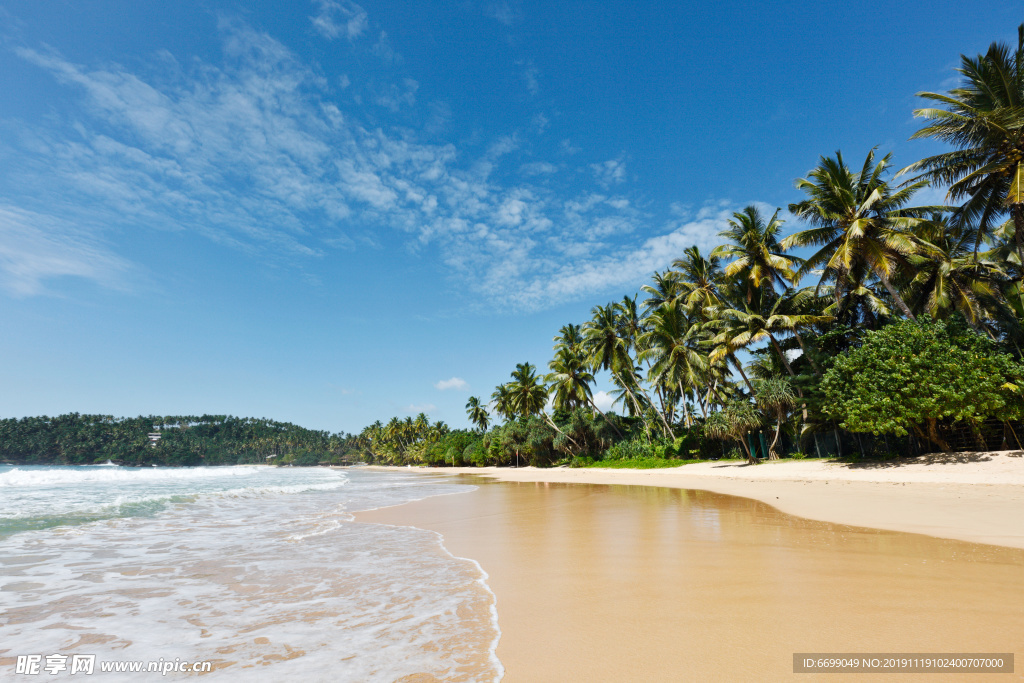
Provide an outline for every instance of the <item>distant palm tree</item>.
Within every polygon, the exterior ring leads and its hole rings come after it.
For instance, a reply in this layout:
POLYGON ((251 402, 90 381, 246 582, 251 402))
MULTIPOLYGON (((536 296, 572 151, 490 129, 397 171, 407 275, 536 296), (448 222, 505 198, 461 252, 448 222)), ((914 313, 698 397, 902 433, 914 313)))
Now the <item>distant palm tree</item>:
POLYGON ((684 398, 692 394, 693 390, 704 383, 706 371, 709 365, 707 357, 698 350, 697 345, 700 338, 699 326, 689 319, 684 308, 679 302, 663 304, 651 312, 647 329, 640 338, 641 351, 640 359, 651 363, 648 373, 648 380, 653 386, 670 390, 682 397, 688 427, 691 420, 684 398))
POLYGON ((469 420, 473 424, 482 432, 486 432, 490 421, 489 415, 485 407, 481 403, 479 398, 471 396, 466 405, 467 415, 469 420))
POLYGON ((963 78, 961 85, 945 94, 921 92, 918 96, 938 103, 946 108, 924 108, 914 111, 915 116, 928 120, 929 124, 914 134, 912 138, 935 138, 951 144, 956 150, 928 157, 903 169, 900 173, 922 172, 918 177, 949 186, 949 198, 954 201, 966 200, 957 212, 963 219, 978 226, 977 240, 987 238, 996 226, 996 218, 1008 210, 1015 226, 1014 235, 1017 257, 1024 265, 1024 23, 1018 29, 1018 45, 1013 51, 1005 44, 993 43, 985 54, 972 58, 961 54, 961 66, 957 70, 963 78))
POLYGON ((512 381, 508 383, 509 399, 510 405, 514 414, 521 417, 528 417, 542 412, 545 406, 548 394, 547 390, 536 373, 536 367, 529 363, 518 363, 512 374, 512 381))
POLYGON ((511 402, 511 394, 509 384, 502 384, 497 386, 491 397, 495 412, 506 421, 513 419, 515 414, 511 402))
POLYGON ((855 173, 846 165, 840 151, 830 158, 822 157, 818 166, 804 179, 798 179, 795 186, 807 195, 807 199, 789 206, 790 212, 815 227, 791 235, 781 242, 783 248, 818 246, 819 250, 806 260, 798 272, 800 276, 820 268, 822 275, 819 286, 828 281, 836 281, 838 290, 860 266, 865 266, 878 278, 906 318, 916 318, 891 281, 899 265, 906 268, 908 256, 918 251, 917 244, 907 229, 916 222, 904 208, 916 191, 927 185, 927 181, 914 182, 894 191, 885 180, 891 154, 875 164, 874 149, 867 156, 861 170, 855 173))

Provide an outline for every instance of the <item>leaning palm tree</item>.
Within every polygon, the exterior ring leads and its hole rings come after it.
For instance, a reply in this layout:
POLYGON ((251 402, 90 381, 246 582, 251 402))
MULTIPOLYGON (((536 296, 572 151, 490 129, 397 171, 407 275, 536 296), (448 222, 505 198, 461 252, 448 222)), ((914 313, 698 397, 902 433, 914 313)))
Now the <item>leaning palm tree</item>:
POLYGON ((1018 29, 1018 44, 1013 52, 1006 44, 993 43, 985 54, 972 57, 961 55, 961 66, 956 70, 962 77, 961 85, 945 94, 922 92, 917 96, 936 102, 942 107, 917 109, 913 114, 928 121, 928 125, 915 133, 912 138, 935 138, 951 144, 956 150, 928 157, 903 169, 900 173, 921 173, 917 177, 949 186, 949 200, 965 202, 957 212, 959 216, 978 226, 978 240, 987 238, 996 226, 998 217, 1008 211, 1015 225, 1015 246, 1019 262, 1024 264, 1024 23, 1018 29))
POLYGON ((711 253, 711 257, 722 257, 732 259, 725 269, 725 276, 738 282, 745 291, 746 302, 750 303, 758 290, 764 289, 783 288, 790 284, 795 285, 799 280, 793 267, 801 262, 799 258, 784 255, 779 238, 783 221, 778 218, 778 210, 766 221, 756 206, 751 205, 738 212, 729 220, 727 229, 718 234, 728 242, 715 248, 711 253))
POLYGON ((595 372, 602 369, 610 372, 613 383, 621 389, 625 397, 624 401, 631 414, 640 414, 640 406, 650 402, 637 381, 635 363, 630 353, 632 340, 624 335, 622 322, 616 304, 611 303, 604 306, 597 306, 592 309, 592 319, 583 325, 584 340, 583 348, 590 366, 595 372))
POLYGON ((822 157, 818 166, 811 171, 808 178, 797 180, 796 187, 808 195, 805 200, 789 205, 789 211, 814 227, 791 235, 781 242, 783 248, 816 246, 820 248, 804 262, 797 275, 802 276, 816 269, 823 270, 819 287, 833 280, 841 287, 860 266, 866 266, 881 282, 898 307, 907 318, 914 319, 914 315, 891 281, 899 266, 907 266, 907 257, 919 250, 908 228, 916 223, 912 212, 904 208, 917 190, 927 185, 927 181, 921 180, 893 190, 885 179, 891 154, 876 163, 873 149, 867 156, 861 170, 855 173, 846 164, 840 151, 832 158, 822 157))
POLYGON ((490 421, 489 415, 479 398, 471 396, 466 405, 467 415, 471 423, 475 425, 481 432, 486 432, 490 421))
POLYGON ((596 381, 589 369, 589 365, 581 349, 564 347, 558 348, 554 359, 549 362, 550 371, 544 379, 549 385, 553 409, 571 411, 580 407, 589 406, 601 416, 621 438, 621 433, 594 401, 591 386, 596 381))

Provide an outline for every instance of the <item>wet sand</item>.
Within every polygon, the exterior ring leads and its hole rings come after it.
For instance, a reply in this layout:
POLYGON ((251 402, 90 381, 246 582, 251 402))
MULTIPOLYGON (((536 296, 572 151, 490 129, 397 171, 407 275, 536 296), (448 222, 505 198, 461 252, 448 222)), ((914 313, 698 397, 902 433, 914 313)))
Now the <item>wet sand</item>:
MULTIPOLYGON (((857 674, 792 674, 794 652, 1009 652, 1024 653, 1024 550, 898 532, 840 525, 788 515, 763 502, 705 491, 651 486, 496 482, 478 477, 464 478, 481 486, 477 491, 358 514, 358 521, 410 525, 441 532, 451 553, 477 560, 489 575, 503 635, 496 652, 506 669, 505 681, 605 681, 851 679, 857 674)), ((1015 675, 927 675, 927 680, 1021 680, 1021 663, 1015 675)), ((900 679, 882 674, 872 680, 900 679)))

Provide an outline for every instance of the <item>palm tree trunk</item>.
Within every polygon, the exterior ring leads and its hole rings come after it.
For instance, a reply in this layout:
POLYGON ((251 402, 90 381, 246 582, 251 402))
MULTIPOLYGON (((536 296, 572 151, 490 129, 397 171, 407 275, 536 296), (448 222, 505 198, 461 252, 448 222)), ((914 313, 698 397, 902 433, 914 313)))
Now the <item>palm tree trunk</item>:
POLYGON ((1011 214, 1015 225, 1014 235, 1015 245, 1018 257, 1020 260, 1021 267, 1024 267, 1024 204, 1013 204, 1011 207, 1011 214))
POLYGON ((892 285, 887 275, 879 269, 876 273, 894 301, 907 318, 916 322, 916 318, 909 308, 906 303, 892 285))
POLYGON ((777 424, 775 436, 769 448, 769 458, 773 460, 779 459, 776 448, 781 431, 782 420, 780 415, 777 420, 777 424))
MULTIPOLYGON (((795 374, 786 358, 784 353, 774 336, 769 333, 769 337, 784 366, 792 378, 795 374)), ((808 418, 808 413, 806 403, 802 401, 802 414, 804 423, 806 423, 808 418)), ((804 397, 801 388, 798 386, 794 386, 800 399, 803 401, 804 397)))
POLYGON ((582 449, 578 443, 559 428, 547 414, 547 413, 542 411, 541 413, 548 424, 557 432, 562 435, 576 446, 582 453, 582 449))
POLYGON ((751 394, 755 394, 755 390, 747 377, 744 372, 742 366, 734 354, 730 354, 730 357, 746 385, 751 393, 751 394))
POLYGON ((794 326, 793 331, 794 336, 797 340, 803 354, 807 359, 811 365, 816 375, 820 377, 822 376, 819 366, 815 362, 808 353, 805 345, 800 334, 794 326))
POLYGON ((592 398, 593 397, 587 397, 591 405, 603 418, 612 428, 620 438, 624 438, 622 434, 614 424, 609 419, 606 414, 597 407, 592 398))

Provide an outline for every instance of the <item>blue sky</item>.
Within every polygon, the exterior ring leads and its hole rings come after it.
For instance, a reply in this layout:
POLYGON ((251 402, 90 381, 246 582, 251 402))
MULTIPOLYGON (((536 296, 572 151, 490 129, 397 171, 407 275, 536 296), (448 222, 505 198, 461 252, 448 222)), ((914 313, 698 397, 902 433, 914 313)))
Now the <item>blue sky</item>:
POLYGON ((562 324, 587 320, 591 306, 630 294, 693 243, 710 250, 730 213, 756 201, 771 209, 799 199, 792 182, 837 148, 857 162, 876 144, 899 167, 940 149, 929 142, 911 141, 916 91, 949 89, 960 54, 982 52, 992 40, 1013 41, 1023 16, 1018 2, 962 3, 720 3, 360 2, 321 0, 270 3, 28 0, 0 3, 0 296, 5 326, 0 339, 0 416, 17 416, 78 411, 120 415, 225 413, 271 417, 321 429, 356 431, 375 419, 420 412, 464 427, 467 396, 486 396, 523 360, 547 367, 552 337, 562 324))

